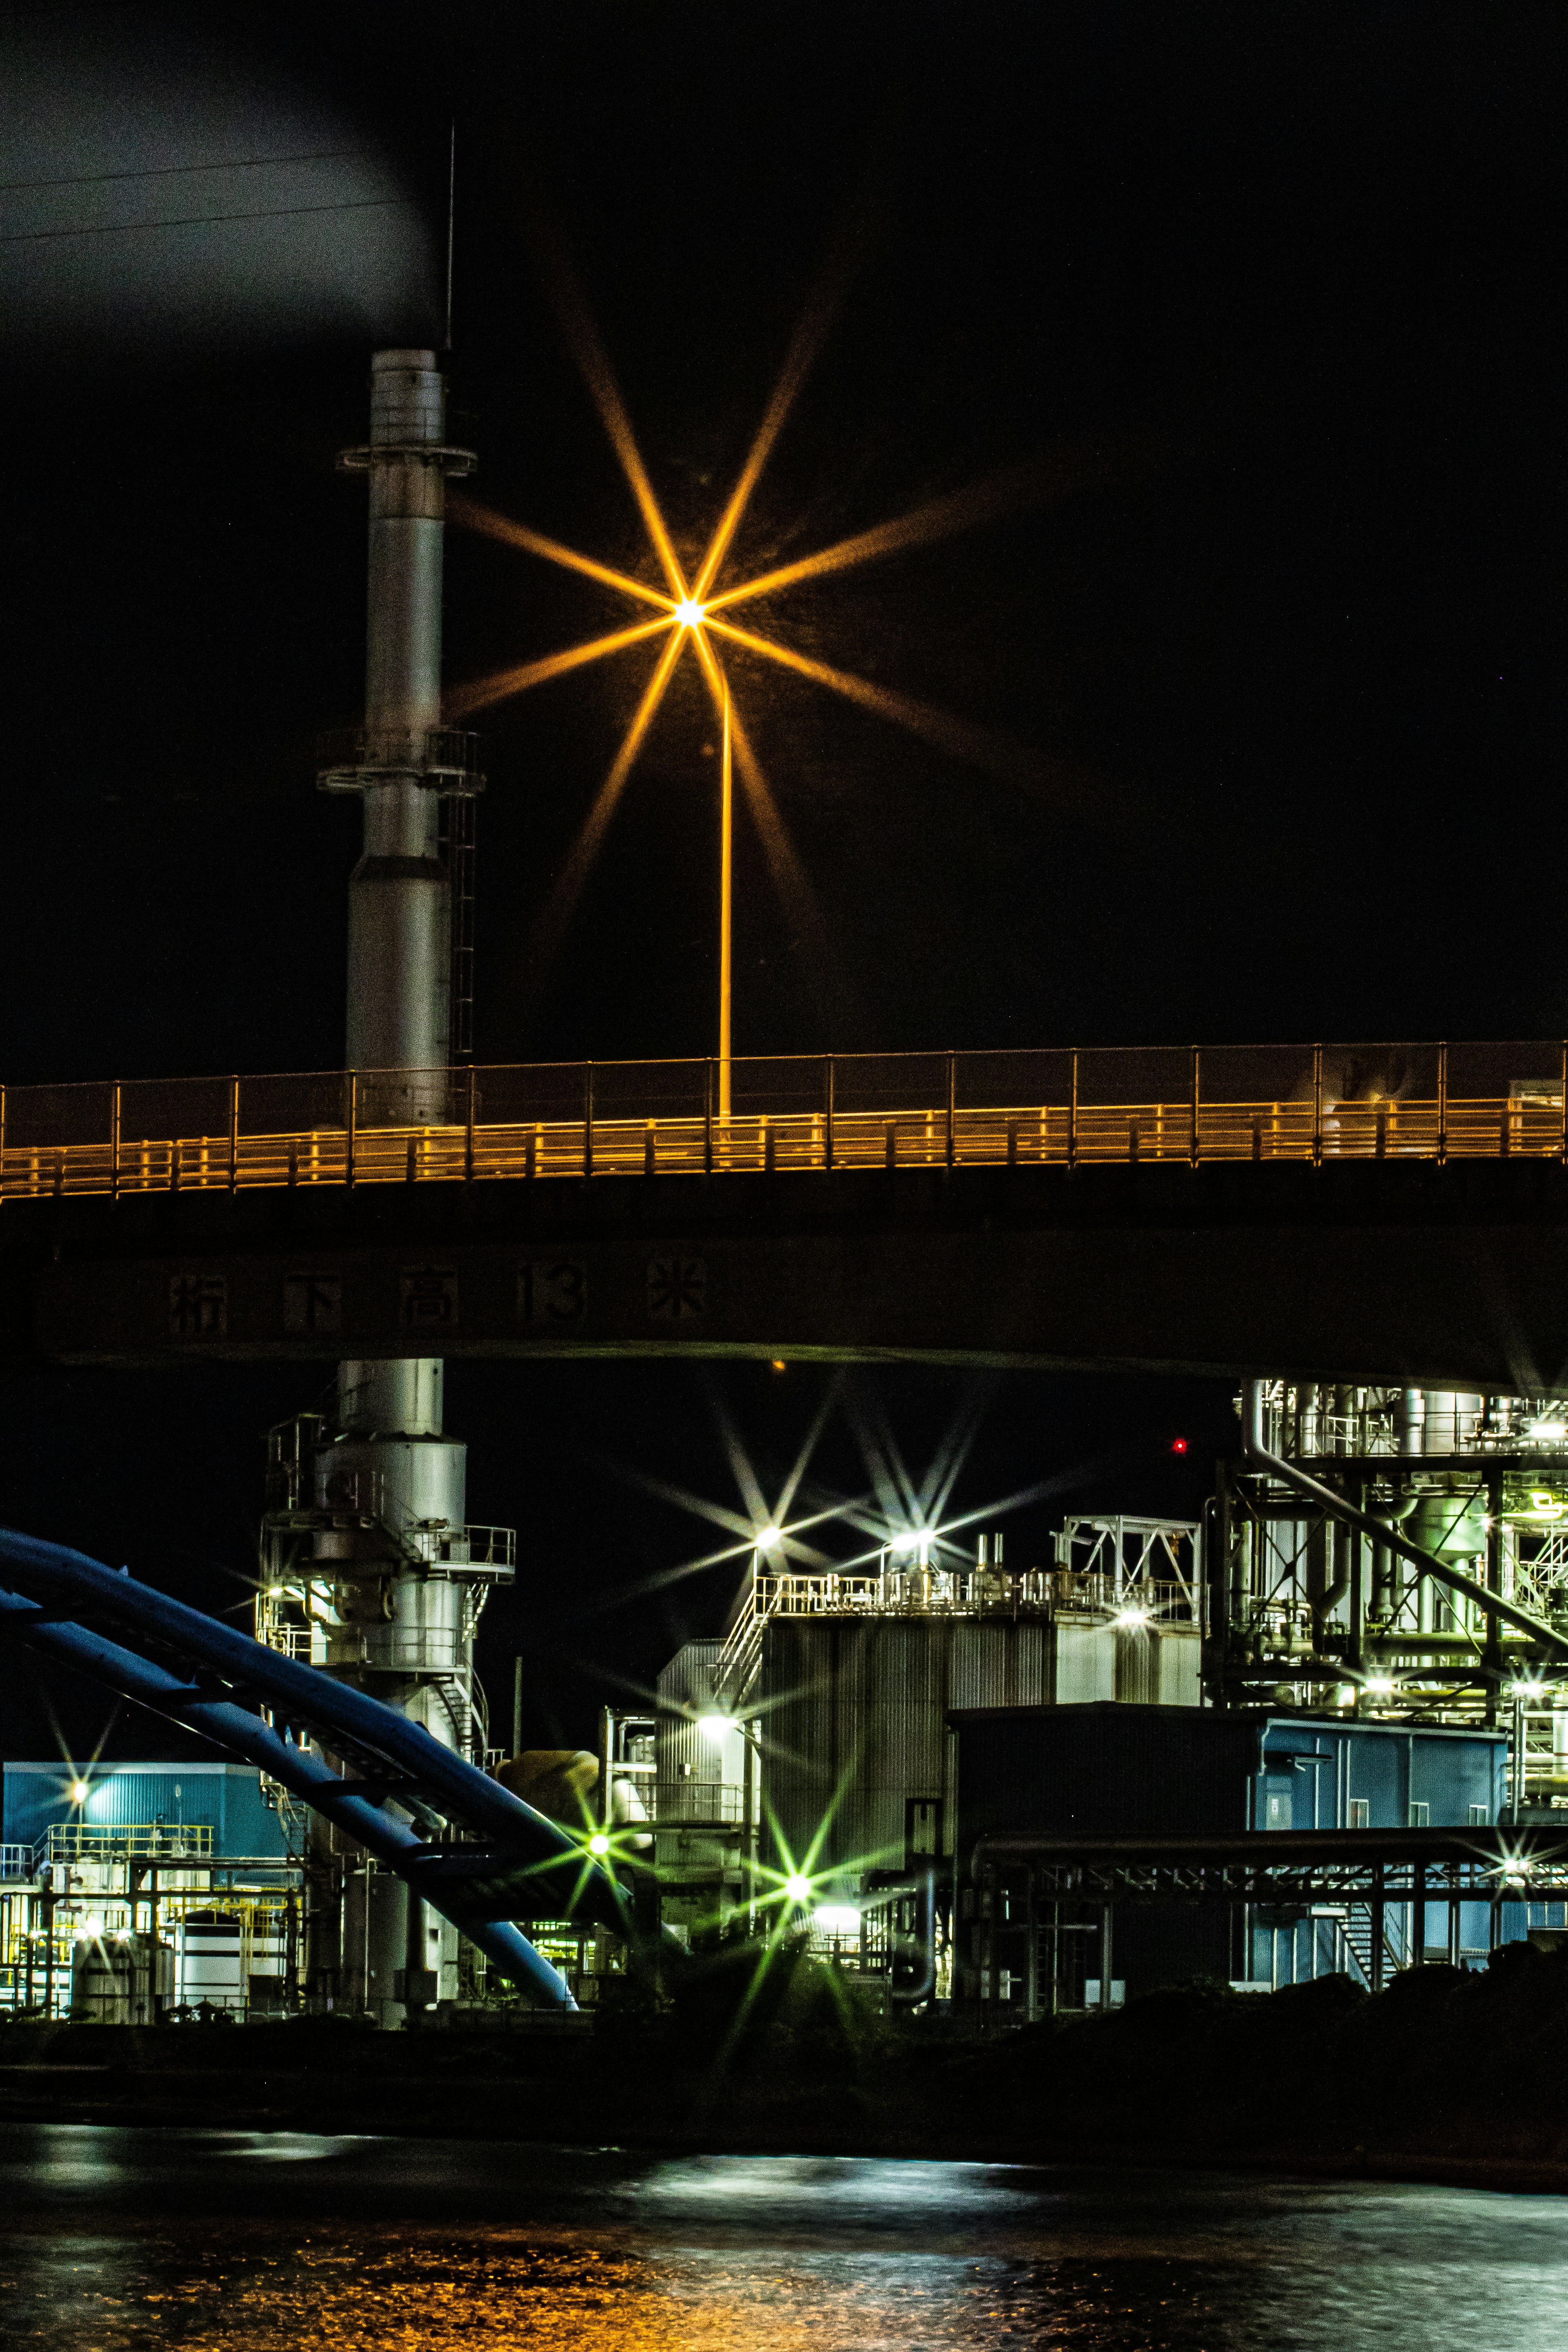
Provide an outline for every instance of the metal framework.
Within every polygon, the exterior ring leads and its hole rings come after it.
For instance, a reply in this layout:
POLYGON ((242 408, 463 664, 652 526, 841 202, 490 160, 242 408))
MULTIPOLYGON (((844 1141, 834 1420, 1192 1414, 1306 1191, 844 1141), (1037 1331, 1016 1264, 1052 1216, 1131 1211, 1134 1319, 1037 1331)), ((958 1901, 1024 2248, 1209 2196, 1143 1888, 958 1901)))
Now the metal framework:
POLYGON ((1117 1911, 1121 1906, 1208 1905, 1324 1919, 1331 1926, 1344 1962, 1375 1992, 1391 1967, 1423 1964, 1426 1905, 1447 1906, 1447 1954, 1458 1958, 1463 1906, 1487 1906, 1489 1948, 1500 1944, 1502 1905, 1563 1901, 1568 1891, 1568 1825, 1562 1829, 1276 1832, 1199 1836, 1100 1836, 1003 1833, 982 1838, 972 1850, 968 1897, 972 1960, 983 2013, 988 2022, 1013 2021, 1001 1979, 1022 1976, 1028 2016, 1040 2012, 1044 1980, 1058 1981, 1064 1937, 1087 1938, 1099 1964, 1099 2006, 1110 2002, 1117 1911))
MULTIPOLYGON (((727 1110, 717 1059, 389 1069, 0 1088, 0 1198, 609 1174, 1002 1165, 1202 1164, 1253 1160, 1320 1166, 1329 1160, 1447 1160, 1520 1158, 1568 1162, 1568 1117, 1559 1079, 1510 1076, 1510 1065, 1532 1057, 1559 1069, 1568 1047, 1551 1045, 1355 1048, 1364 1063, 1417 1065, 1420 1091, 1336 1097, 1324 1082, 1325 1046, 753 1057, 730 1061, 727 1110), (417 1103, 426 1114, 412 1123, 397 1106, 417 1103)), ((453 941, 461 1005, 469 942, 459 926, 453 941)))

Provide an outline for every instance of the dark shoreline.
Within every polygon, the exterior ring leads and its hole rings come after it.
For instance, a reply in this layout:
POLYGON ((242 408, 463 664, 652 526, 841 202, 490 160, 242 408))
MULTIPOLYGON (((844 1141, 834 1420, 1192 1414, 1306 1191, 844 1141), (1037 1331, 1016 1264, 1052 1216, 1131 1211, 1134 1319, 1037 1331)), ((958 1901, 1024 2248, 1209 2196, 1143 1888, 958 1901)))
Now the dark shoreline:
POLYGON ((1079 2105, 1037 2129, 992 2107, 998 2051, 948 2044, 936 2066, 875 2068, 869 2081, 777 2088, 772 2068, 736 2077, 710 2069, 627 2066, 625 2053, 522 2033, 437 2032, 396 2037, 303 2023, 235 2029, 13 2025, 0 2031, 0 2128, 49 2123, 165 2130, 217 2129, 614 2147, 636 2154, 857 2157, 1155 2170, 1175 2166, 1242 2174, 1457 2187, 1500 2193, 1568 2196, 1568 2132, 1551 2126, 1476 2135, 1490 2146, 1346 2140, 1335 2132, 1286 2141, 1218 2118, 1184 2135, 1153 2133, 1147 2115, 1129 2118, 1126 2129, 1096 2128, 1079 2105))

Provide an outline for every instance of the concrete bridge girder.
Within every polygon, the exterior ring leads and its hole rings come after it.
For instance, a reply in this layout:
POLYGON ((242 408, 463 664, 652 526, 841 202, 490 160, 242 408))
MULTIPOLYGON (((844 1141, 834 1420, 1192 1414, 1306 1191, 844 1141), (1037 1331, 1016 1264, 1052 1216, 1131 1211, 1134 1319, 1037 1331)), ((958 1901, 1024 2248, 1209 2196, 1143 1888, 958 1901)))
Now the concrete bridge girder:
POLYGON ((929 1170, 407 1184, 16 1202, 0 1216, 7 1340, 34 1361, 135 1367, 190 1361, 446 1356, 749 1356, 1318 1378, 1568 1393, 1568 1172, 1551 1162, 1391 1166, 929 1170))

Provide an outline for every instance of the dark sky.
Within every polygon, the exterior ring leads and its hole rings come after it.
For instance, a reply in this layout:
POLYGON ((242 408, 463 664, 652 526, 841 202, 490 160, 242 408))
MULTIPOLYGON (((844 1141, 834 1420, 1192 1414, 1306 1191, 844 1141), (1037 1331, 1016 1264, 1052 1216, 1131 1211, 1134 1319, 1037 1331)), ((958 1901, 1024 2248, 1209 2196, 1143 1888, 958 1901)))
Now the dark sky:
MULTIPOLYGON (((1046 502, 776 600, 764 624, 800 646, 1023 746, 1009 775, 971 764, 804 682, 737 660, 736 689, 819 902, 816 928, 779 906, 750 832, 738 846, 736 1049, 1561 1034, 1566 1021, 1550 891, 1561 844, 1566 21, 1547 6, 885 5, 331 5, 194 18, 154 10, 11 9, 7 36, 51 43, 58 73, 36 123, 46 163, 58 108, 59 174, 89 167, 68 124, 74 95, 110 68, 128 138, 158 94, 148 161, 186 110, 184 163, 230 158, 238 118, 187 103, 221 65, 287 144, 329 121, 409 192, 426 261, 353 309, 358 247, 281 291, 237 229, 229 309, 190 314, 121 237, 92 333, 56 294, 58 247, 12 246, 38 299, 1 395, 9 412, 11 832, 1 1065, 6 1080, 332 1066, 341 1058, 344 893, 357 812, 311 790, 314 735, 356 716, 362 659, 363 492, 331 472, 332 451, 361 436, 370 345, 439 336, 428 255, 440 249, 448 119, 459 141, 452 431, 481 452, 480 495, 536 527, 651 577, 636 513, 531 261, 542 223, 573 253, 682 551, 710 526, 826 255, 846 242, 856 259, 842 312, 751 508, 736 568, 786 559, 1012 467, 1044 467, 1058 487, 1046 502), (114 64, 126 24, 146 30, 146 74, 114 64)), ((640 689, 638 655, 488 713, 489 790, 481 814, 478 1044, 481 1060, 705 1052, 710 1045, 716 872, 711 725, 695 689, 672 693, 560 956, 540 974, 532 926, 640 689)), ((474 1441, 472 1509, 525 1528, 527 1598, 494 1604, 497 1655, 528 1632, 533 1711, 581 1738, 601 1674, 644 1675, 715 1606, 711 1578, 607 1615, 583 1600, 700 1547, 700 1527, 605 1479, 601 1455, 728 1496, 713 1395, 781 1467, 820 1390, 819 1375, 578 1366, 455 1373, 450 1420, 474 1441)), ((182 1381, 12 1375, 5 1516, 214 1601, 247 1558, 265 1423, 317 1398, 306 1370, 182 1381)), ((1185 1508, 1205 1465, 1170 1466, 1171 1432, 1219 1443, 1226 1406, 1217 1390, 1017 1377, 996 1390, 957 1500, 973 1505, 1112 1454, 1075 1500, 1185 1508)), ((620 601, 535 561, 454 531, 448 558, 448 678, 536 656, 621 621, 620 601)), ((967 1392, 952 1373, 878 1373, 870 1385, 916 1461, 967 1392)), ((1053 1510, 1012 1522, 1037 1553, 1053 1510)), ((19 1753, 41 1736, 26 1714, 3 1737, 19 1753)))

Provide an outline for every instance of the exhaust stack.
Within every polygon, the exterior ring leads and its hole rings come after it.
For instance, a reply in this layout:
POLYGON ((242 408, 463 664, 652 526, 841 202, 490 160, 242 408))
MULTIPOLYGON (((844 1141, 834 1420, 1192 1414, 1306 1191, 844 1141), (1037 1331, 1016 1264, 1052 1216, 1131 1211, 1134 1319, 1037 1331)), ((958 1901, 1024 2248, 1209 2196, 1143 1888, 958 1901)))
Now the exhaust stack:
MULTIPOLYGON (((367 475, 370 505, 364 725, 324 746, 321 789, 363 796, 363 849, 350 883, 346 1045, 358 1128, 418 1128, 453 1116, 455 855, 471 841, 471 797, 482 787, 473 736, 441 727, 442 577, 446 478, 472 470, 474 457, 445 441, 445 383, 431 351, 392 349, 373 357, 369 444, 341 454, 341 467, 367 475)), ((333 1429, 310 1449, 311 1575, 331 1595, 325 1663, 482 1767, 486 1737, 473 1675, 472 1635, 485 1586, 510 1571, 489 1530, 482 1561, 474 1561, 466 1516, 466 1446, 443 1433, 442 1358, 412 1351, 403 1360, 341 1363, 333 1429)), ((456 1939, 394 1875, 333 1851, 331 1866, 342 1889, 341 1934, 317 1970, 316 1996, 396 2025, 442 1997, 442 1975, 457 1961, 456 1939)), ((437 1340, 452 1306, 436 1277, 410 1284, 405 1313, 411 1342, 437 1340)))

